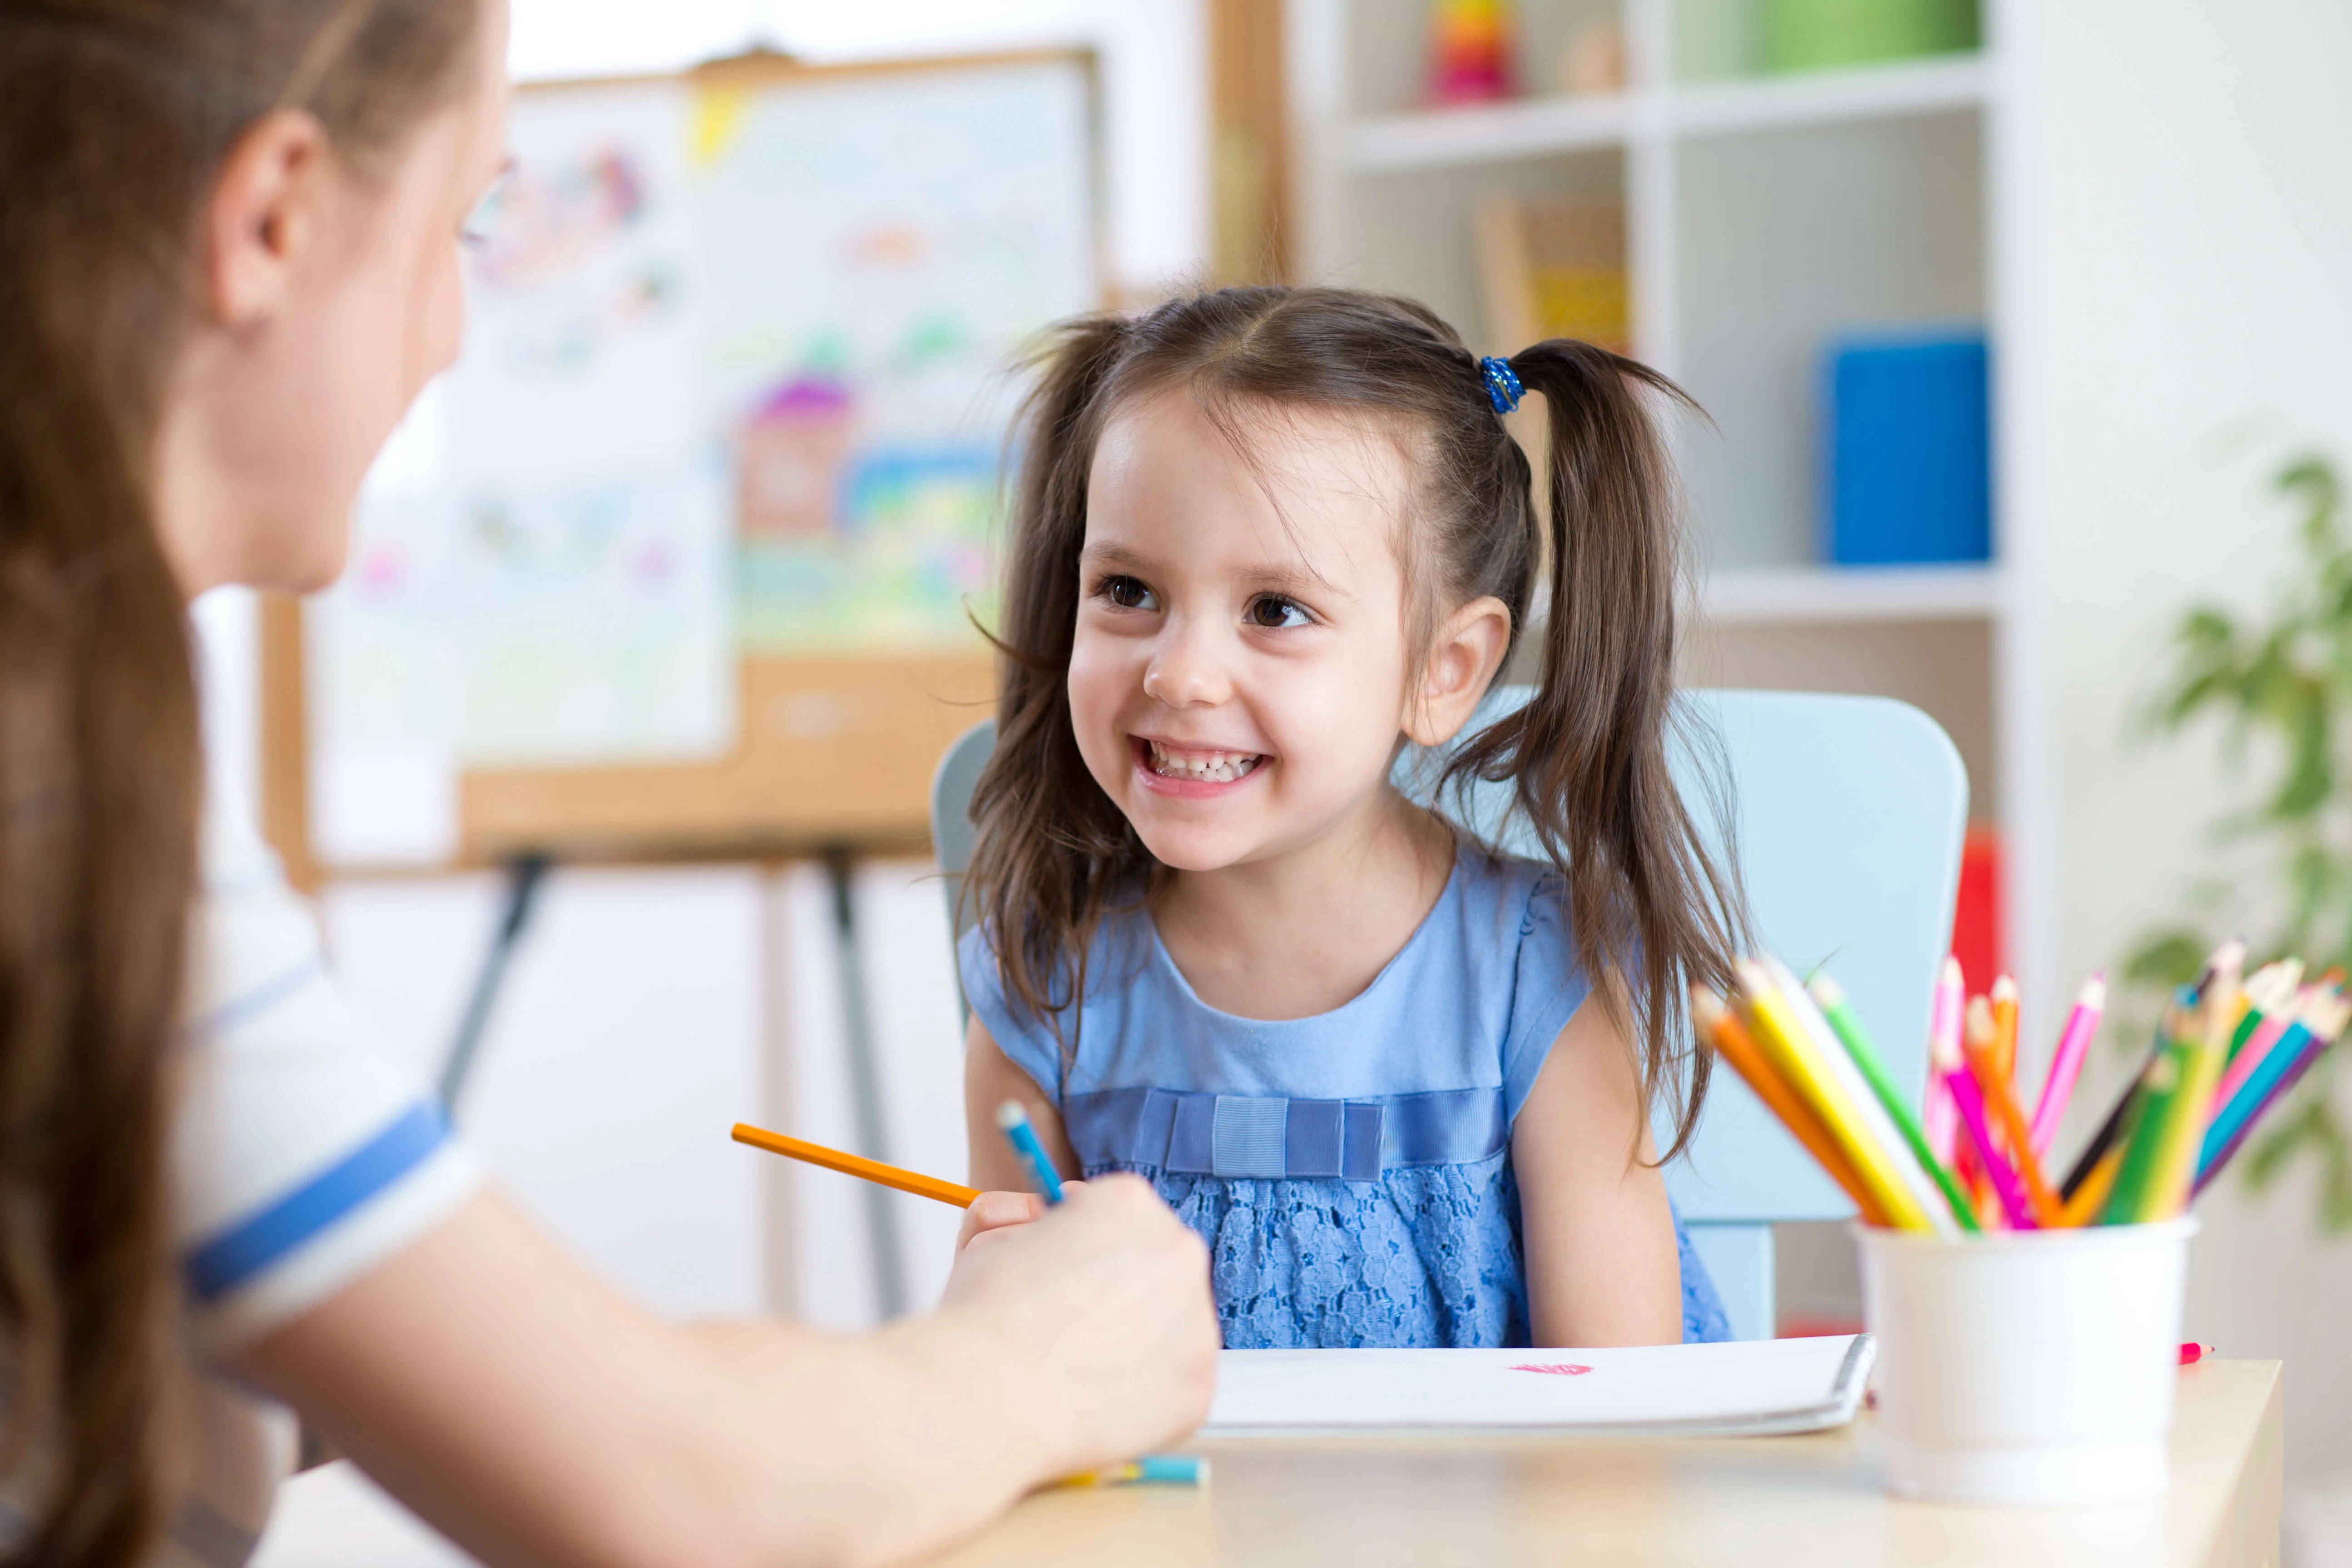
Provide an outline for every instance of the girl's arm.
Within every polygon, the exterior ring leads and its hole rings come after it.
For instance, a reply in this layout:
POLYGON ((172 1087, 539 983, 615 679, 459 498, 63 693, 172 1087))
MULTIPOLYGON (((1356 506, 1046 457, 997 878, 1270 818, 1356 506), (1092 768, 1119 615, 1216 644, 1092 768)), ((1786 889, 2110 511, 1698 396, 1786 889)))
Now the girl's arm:
POLYGON ((965 1094, 971 1185, 988 1191, 1027 1192, 1026 1174, 995 1121, 999 1108, 1007 1099, 1021 1102, 1058 1172, 1066 1182, 1078 1176, 1081 1169, 1067 1141, 1058 1111, 1048 1102, 1030 1076, 1005 1056, 977 1016, 969 1024, 965 1068, 965 1094))
POLYGON ((1560 1032, 1517 1120, 1510 1144, 1521 1204, 1532 1338, 1535 1346, 1605 1346, 1680 1342, 1683 1334, 1679 1256, 1663 1177, 1656 1168, 1633 1051, 1596 992, 1560 1032))
POLYGON ((488 1192, 356 1283, 235 1359, 236 1370, 292 1403, 309 1423, 427 1520, 489 1564, 866 1563, 907 1557, 971 1530, 1039 1480, 1145 1450, 1188 1432, 1207 1412, 1217 1340, 1201 1246, 1139 1181, 1091 1183, 1049 1217, 961 1258, 940 1310, 853 1338, 775 1321, 696 1329, 666 1323, 623 1299, 544 1238, 496 1194, 488 1192))

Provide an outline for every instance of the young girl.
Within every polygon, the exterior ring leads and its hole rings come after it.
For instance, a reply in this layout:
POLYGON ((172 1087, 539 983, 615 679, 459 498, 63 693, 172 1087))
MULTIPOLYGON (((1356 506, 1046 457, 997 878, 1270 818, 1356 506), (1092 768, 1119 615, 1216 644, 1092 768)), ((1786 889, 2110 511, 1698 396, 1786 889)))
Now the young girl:
MULTIPOLYGON (((1030 406, 1006 587, 997 747, 973 797, 980 838, 968 888, 978 919, 959 953, 971 1020, 966 1088, 975 1185, 1020 1188, 993 1113, 1018 1099, 1065 1169, 1141 1173, 1208 1243, 1227 1346, 1609 1345, 1725 1337, 1722 1307, 1669 1207, 1648 1130, 1652 1099, 1668 1097, 1679 1150, 1704 1098, 1707 1063, 1669 1047, 1683 988, 1726 967, 1734 904, 1696 837, 1666 769, 1677 546, 1670 470, 1643 392, 1681 395, 1654 372, 1583 342, 1550 341, 1506 361, 1476 358, 1424 308, 1358 291, 1232 289, 1067 327, 1030 406), (1508 781, 1547 860, 1501 858, 1391 784, 1401 748, 1454 742, 1526 629, 1549 557, 1534 700, 1468 738, 1445 781, 1508 781), (1549 411, 1549 550, 1526 457, 1503 423, 1527 390, 1549 411)), ((967 1237, 1036 1212, 1009 1189, 975 1205, 967 1237)))

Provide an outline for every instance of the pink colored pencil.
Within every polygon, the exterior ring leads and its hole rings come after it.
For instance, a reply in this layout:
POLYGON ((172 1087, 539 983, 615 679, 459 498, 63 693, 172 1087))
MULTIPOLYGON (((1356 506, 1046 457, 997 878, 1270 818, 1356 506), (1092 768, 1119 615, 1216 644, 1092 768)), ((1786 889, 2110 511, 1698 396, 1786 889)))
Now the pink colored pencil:
POLYGON ((1933 995, 1930 1046, 1931 1066, 1924 1108, 1924 1134, 1933 1152, 1949 1167, 1955 1158, 1957 1140, 1956 1111, 1946 1079, 1955 1068, 1966 1074, 1961 1047, 1964 1004, 1964 980, 1957 957, 1946 957, 1933 995))
POLYGON ((1975 1147, 1980 1167, 1987 1173, 2012 1229, 2024 1230, 2037 1228, 2030 1197, 2015 1171, 2002 1156, 1992 1138, 1980 1089, 1966 1067, 1943 1076, 1961 1124, 1975 1147))
POLYGON ((2231 1062, 2214 1095, 2213 1106, 2216 1110, 2229 1104, 2237 1092, 2315 994, 2316 987, 2305 987, 2289 1005, 2267 1015, 2231 1062))
POLYGON ((2105 986, 2103 973, 2095 973, 2082 989, 2056 1046, 2030 1127, 2030 1141, 2037 1159, 2048 1153, 2086 1056, 2087 1049, 2104 1011, 2105 986))

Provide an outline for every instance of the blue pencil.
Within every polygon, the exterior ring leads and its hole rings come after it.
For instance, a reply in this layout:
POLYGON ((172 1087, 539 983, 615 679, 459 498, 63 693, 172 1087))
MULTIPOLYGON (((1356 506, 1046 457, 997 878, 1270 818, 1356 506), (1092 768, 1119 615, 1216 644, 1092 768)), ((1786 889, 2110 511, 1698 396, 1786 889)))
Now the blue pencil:
POLYGON ((1016 1154, 1025 1165, 1032 1188, 1050 1205, 1059 1204, 1063 1200, 1062 1182, 1021 1105, 1009 1100, 1001 1105, 996 1119, 1016 1154))

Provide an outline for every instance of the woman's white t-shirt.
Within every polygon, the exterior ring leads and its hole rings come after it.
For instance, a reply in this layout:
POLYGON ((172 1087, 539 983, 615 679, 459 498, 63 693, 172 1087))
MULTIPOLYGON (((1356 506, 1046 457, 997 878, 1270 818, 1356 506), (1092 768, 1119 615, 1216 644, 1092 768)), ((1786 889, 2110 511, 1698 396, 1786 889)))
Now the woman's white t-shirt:
POLYGON ((479 1184, 478 1169, 453 1140, 433 1096, 380 1045, 347 1006, 330 973, 313 910, 293 893, 242 806, 215 789, 206 815, 201 890, 192 931, 188 1012, 174 1087, 178 1098, 169 1155, 171 1226, 188 1306, 188 1342, 200 1380, 197 1476, 152 1560, 158 1568, 232 1568, 251 1555, 278 1484, 293 1468, 297 1437, 291 1414, 228 1374, 224 1360, 313 1309, 449 1215, 479 1184))

